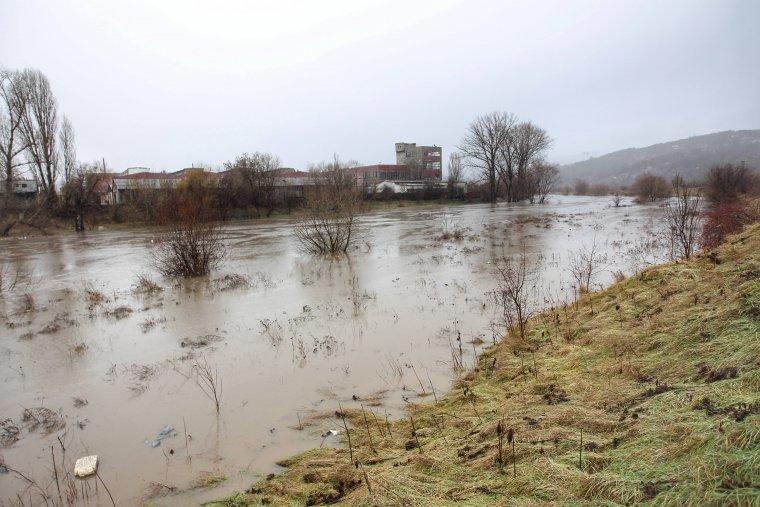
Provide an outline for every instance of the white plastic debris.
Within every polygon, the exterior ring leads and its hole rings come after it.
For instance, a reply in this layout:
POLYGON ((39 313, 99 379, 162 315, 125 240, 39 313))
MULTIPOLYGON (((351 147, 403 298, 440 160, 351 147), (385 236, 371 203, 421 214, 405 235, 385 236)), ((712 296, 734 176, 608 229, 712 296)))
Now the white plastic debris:
POLYGON ((75 464, 74 471, 75 476, 80 477, 86 477, 91 475, 95 473, 97 469, 98 455, 91 455, 93 456, 88 456, 77 459, 75 464))
POLYGON ((323 439, 324 438, 326 438, 330 436, 334 436, 338 434, 340 432, 337 430, 331 429, 322 434, 323 439))

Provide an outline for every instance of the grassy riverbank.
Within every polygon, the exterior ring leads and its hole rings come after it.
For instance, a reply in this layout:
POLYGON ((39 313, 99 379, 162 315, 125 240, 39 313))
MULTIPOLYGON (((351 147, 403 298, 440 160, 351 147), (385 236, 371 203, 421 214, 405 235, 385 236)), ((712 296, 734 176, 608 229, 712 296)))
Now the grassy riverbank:
POLYGON ((481 356, 478 369, 459 378, 451 392, 434 403, 409 406, 409 418, 388 424, 359 409, 358 402, 346 408, 352 446, 316 449, 283 462, 287 471, 252 485, 249 490, 220 501, 215 505, 287 504, 297 505, 342 502, 355 505, 435 505, 465 502, 470 505, 595 502, 604 504, 649 501, 671 504, 757 504, 760 495, 760 224, 732 238, 712 256, 702 255, 692 261, 653 267, 604 291, 585 296, 577 305, 542 315, 532 320, 531 335, 534 353, 506 340, 481 356), (508 440, 509 429, 514 433, 514 448, 508 440))

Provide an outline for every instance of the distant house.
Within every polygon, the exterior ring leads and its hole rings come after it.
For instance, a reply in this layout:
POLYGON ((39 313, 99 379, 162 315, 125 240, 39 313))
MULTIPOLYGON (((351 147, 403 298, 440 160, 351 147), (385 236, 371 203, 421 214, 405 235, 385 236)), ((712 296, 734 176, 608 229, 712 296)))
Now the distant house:
POLYGON ((288 168, 283 168, 278 170, 278 173, 275 180, 275 186, 304 186, 313 185, 314 183, 313 175, 311 173, 288 168))
POLYGON ((274 183, 276 199, 287 203, 294 199, 297 200, 303 198, 305 188, 315 185, 316 180, 311 173, 288 168, 283 168, 278 170, 274 183))
POLYGON ((100 205, 112 205, 116 203, 116 189, 114 183, 114 177, 118 175, 115 173, 102 173, 96 173, 96 179, 92 189, 99 197, 99 201, 100 205))
MULTIPOLYGON (((37 181, 33 179, 14 179, 12 183, 13 189, 12 191, 14 195, 21 197, 30 198, 36 196, 39 191, 37 181)), ((0 183, 0 195, 5 195, 5 180, 0 183)))
POLYGON ((216 180, 220 177, 220 173, 214 173, 206 171, 201 168, 187 168, 177 171, 169 173, 165 172, 152 172, 148 169, 144 168, 129 168, 123 173, 113 176, 113 184, 115 197, 114 202, 119 203, 123 202, 130 193, 141 190, 153 190, 170 189, 174 188, 189 175, 195 173, 199 173, 210 179, 216 180))

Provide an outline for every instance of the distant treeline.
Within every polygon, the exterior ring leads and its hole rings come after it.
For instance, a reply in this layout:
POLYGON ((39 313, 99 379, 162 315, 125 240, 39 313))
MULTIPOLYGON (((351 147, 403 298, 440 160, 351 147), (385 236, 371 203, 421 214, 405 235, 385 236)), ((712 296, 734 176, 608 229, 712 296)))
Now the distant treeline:
MULTIPOLYGON (((603 183, 590 184, 586 179, 577 179, 572 186, 566 185, 559 189, 563 195, 586 195, 591 196, 628 195, 636 198, 637 202, 653 202, 672 196, 672 182, 661 176, 645 172, 638 175, 630 186, 614 186, 603 183)), ((728 194, 737 195, 741 194, 752 195, 760 194, 760 173, 755 169, 749 167, 745 164, 720 164, 710 168, 705 179, 687 181, 688 186, 704 188, 707 196, 711 201, 724 200, 719 196, 728 194)))

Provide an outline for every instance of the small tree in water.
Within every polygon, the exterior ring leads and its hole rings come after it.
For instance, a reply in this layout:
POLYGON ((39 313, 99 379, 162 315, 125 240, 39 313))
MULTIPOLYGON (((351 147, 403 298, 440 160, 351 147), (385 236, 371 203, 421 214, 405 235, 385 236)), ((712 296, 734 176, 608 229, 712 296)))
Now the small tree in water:
POLYGON ((573 252, 569 252, 569 264, 568 268, 572 277, 579 296, 592 291, 592 285, 597 275, 604 270, 607 260, 607 256, 599 249, 595 237, 592 244, 589 248, 585 247, 573 252))
POLYGON ((345 253, 359 239, 356 218, 362 207, 363 201, 361 191, 357 186, 353 177, 336 157, 334 162, 316 171, 314 185, 306 190, 304 216, 295 227, 295 235, 302 248, 307 252, 320 255, 345 253))
POLYGON ((672 183, 674 198, 668 201, 665 210, 668 236, 671 246, 673 258, 682 258, 689 259, 697 248, 701 226, 700 212, 702 203, 702 197, 699 189, 690 187, 680 175, 676 175, 672 183))
POLYGON ((163 276, 188 278, 207 275, 223 261, 226 252, 222 240, 220 227, 216 220, 213 189, 207 184, 206 175, 202 172, 190 174, 174 192, 175 205, 171 207, 168 228, 152 252, 155 267, 163 276))
POLYGON ((529 265, 528 257, 523 246, 523 251, 515 258, 504 256, 495 263, 497 287, 493 292, 495 301, 502 312, 503 321, 506 327, 508 335, 525 345, 526 339, 528 322, 533 313, 531 304, 530 291, 535 282, 536 268, 529 265))

